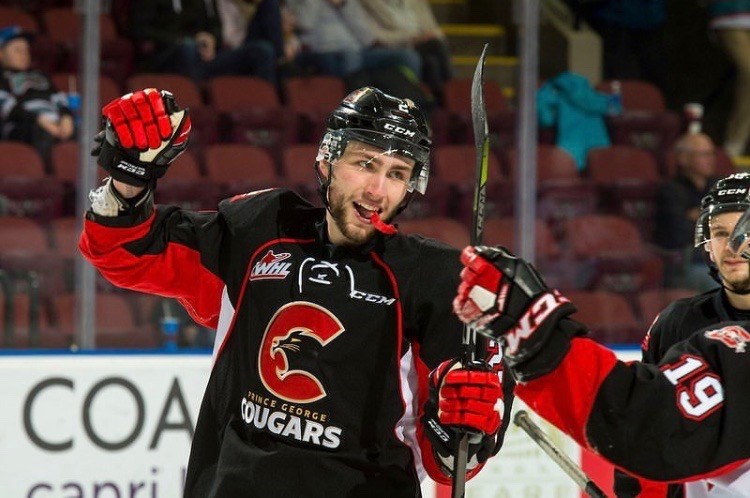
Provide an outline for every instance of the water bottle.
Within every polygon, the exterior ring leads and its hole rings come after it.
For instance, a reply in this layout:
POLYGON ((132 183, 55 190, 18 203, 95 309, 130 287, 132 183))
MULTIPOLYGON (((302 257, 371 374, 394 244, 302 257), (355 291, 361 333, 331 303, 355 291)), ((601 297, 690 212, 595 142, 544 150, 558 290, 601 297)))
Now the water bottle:
POLYGON ((78 128, 80 119, 81 98, 80 94, 74 91, 67 93, 67 99, 68 107, 72 113, 75 124, 78 128))
POLYGON ((162 318, 161 323, 163 346, 166 351, 177 351, 177 337, 180 325, 179 319, 171 315, 167 315, 162 318))
POLYGON ((621 84, 619 80, 614 80, 611 84, 611 92, 609 106, 609 111, 610 115, 619 115, 623 112, 622 101, 622 93, 621 84))
POLYGON ((82 103, 80 94, 77 91, 76 79, 74 75, 69 75, 68 82, 67 105, 72 114, 76 128, 78 128, 80 119, 80 111, 82 103))

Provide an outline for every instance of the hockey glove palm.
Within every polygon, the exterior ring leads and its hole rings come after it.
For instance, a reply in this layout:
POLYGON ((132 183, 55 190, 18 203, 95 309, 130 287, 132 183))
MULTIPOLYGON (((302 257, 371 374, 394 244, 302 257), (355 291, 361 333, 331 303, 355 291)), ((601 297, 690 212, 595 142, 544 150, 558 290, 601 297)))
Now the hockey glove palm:
POLYGON ((499 413, 495 408, 496 401, 503 396, 498 373, 487 370, 470 370, 457 368, 461 363, 457 360, 449 360, 442 363, 430 373, 429 381, 430 389, 430 397, 425 406, 423 421, 425 432, 438 456, 444 473, 448 475, 452 472, 454 451, 458 440, 462 435, 461 429, 469 431, 469 461, 467 466, 469 470, 484 462, 495 453, 496 437, 501 421, 499 413))
POLYGON ((114 99, 103 108, 102 113, 105 120, 104 131, 100 132, 95 139, 99 143, 92 151, 92 155, 97 156, 97 162, 115 179, 134 186, 152 186, 154 181, 165 174, 168 166, 186 149, 191 131, 191 124, 188 109, 179 109, 171 92, 149 88, 114 99))
POLYGON ((554 369, 567 351, 570 337, 581 333, 580 326, 571 321, 561 325, 561 320, 576 311, 575 307, 556 290, 550 290, 532 265, 512 254, 503 247, 476 246, 465 248, 460 258, 465 267, 461 274, 462 281, 453 304, 454 311, 463 322, 477 327, 477 331, 504 344, 504 353, 507 363, 519 380, 529 379, 546 373, 554 369))

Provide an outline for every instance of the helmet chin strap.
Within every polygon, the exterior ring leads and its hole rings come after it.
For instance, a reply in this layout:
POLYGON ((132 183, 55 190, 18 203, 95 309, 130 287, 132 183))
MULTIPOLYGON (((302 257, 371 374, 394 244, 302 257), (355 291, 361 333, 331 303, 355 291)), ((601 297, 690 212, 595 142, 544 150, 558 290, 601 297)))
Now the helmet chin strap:
MULTIPOLYGON (((713 264, 711 264, 709 273, 712 278, 719 283, 722 288, 726 291, 739 295, 746 295, 750 294, 750 288, 745 290, 736 290, 727 286, 724 282, 719 273, 717 267, 713 264)), ((750 266, 750 261, 748 261, 748 265, 750 266)))
POLYGON ((716 266, 712 264, 710 267, 709 272, 710 276, 726 291, 739 295, 746 295, 750 294, 750 289, 744 290, 736 290, 727 286, 724 282, 720 275, 716 266))
POLYGON ((732 293, 740 295, 746 295, 750 294, 750 289, 739 291, 741 290, 735 290, 728 287, 722 282, 721 286, 728 292, 732 292, 732 293))
MULTIPOLYGON (((711 259, 709 255, 709 251, 702 251, 702 257, 709 270, 709 274, 715 282, 716 281, 726 292, 731 292, 738 295, 746 295, 750 294, 750 289, 744 290, 735 290, 727 286, 722 279, 717 266, 711 259)), ((746 262, 750 265, 750 259, 746 262)))

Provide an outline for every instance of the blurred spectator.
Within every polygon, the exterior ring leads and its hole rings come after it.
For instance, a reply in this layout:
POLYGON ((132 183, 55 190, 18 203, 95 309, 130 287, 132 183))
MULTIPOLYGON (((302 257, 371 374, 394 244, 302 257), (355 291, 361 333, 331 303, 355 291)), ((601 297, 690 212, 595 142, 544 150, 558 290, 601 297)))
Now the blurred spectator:
POLYGON ((603 45, 604 79, 642 79, 653 83, 665 92, 666 72, 666 51, 664 41, 664 27, 666 19, 666 6, 664 0, 605 0, 593 2, 576 2, 584 5, 584 17, 595 31, 601 36, 603 45))
POLYGON ((359 2, 342 0, 287 0, 287 5, 294 16, 304 52, 298 58, 301 66, 312 65, 318 72, 341 77, 345 77, 361 70, 374 70, 390 66, 406 66, 413 72, 417 79, 421 78, 421 60, 419 54, 411 48, 392 48, 379 45, 370 25, 366 14, 359 2))
POLYGON ((712 139, 703 133, 685 134, 675 145, 675 157, 677 168, 675 176, 660 187, 656 200, 656 212, 654 242, 673 255, 665 267, 665 282, 668 287, 677 287, 690 288, 700 292, 716 287, 715 282, 708 274, 706 265, 702 258, 703 248, 694 248, 694 236, 695 224, 699 214, 701 200, 708 192, 717 179, 715 175, 715 147, 712 139))
POLYGON ((179 323, 179 328, 177 334, 177 347, 182 348, 210 348, 213 346, 215 331, 195 323, 183 306, 173 299, 161 298, 152 311, 151 322, 154 331, 157 336, 161 337, 161 325, 164 318, 167 317, 176 318, 179 323))
POLYGON ((296 52, 285 39, 282 20, 282 11, 279 0, 217 0, 217 6, 222 26, 222 33, 225 46, 234 49, 247 42, 264 41, 270 43, 273 47, 275 56, 278 62, 282 63, 292 59, 296 56, 296 52))
POLYGON ((131 34, 139 43, 141 52, 148 57, 146 70, 184 74, 197 82, 221 75, 253 75, 275 83, 276 77, 276 59, 272 43, 264 40, 247 40, 235 47, 223 45, 221 24, 214 0, 133 0, 131 8, 131 34))
POLYGON ((67 95, 57 90, 48 75, 40 71, 31 69, 31 34, 24 32, 19 26, 10 26, 0 29, 0 63, 2 67, 2 77, 0 81, 0 118, 2 125, 0 136, 4 139, 23 141, 33 145, 45 159, 52 145, 59 140, 69 140, 75 133, 74 119, 70 110, 67 106, 67 95))
POLYGON ((441 103, 442 102, 444 84, 453 76, 449 50, 443 33, 438 24, 427 0, 404 0, 396 2, 389 0, 361 0, 378 43, 391 47, 414 48, 421 56, 422 79, 441 103))
POLYGON ((290 62, 294 61, 300 53, 302 49, 301 41, 297 35, 296 21, 294 15, 289 8, 284 4, 281 9, 282 31, 284 42, 284 49, 286 60, 290 62))
POLYGON ((713 0, 709 9, 710 22, 709 26, 714 29, 725 51, 733 61, 737 70, 734 101, 727 127, 723 146, 732 158, 744 154, 750 135, 750 2, 742 0, 713 0))
POLYGON ((610 141, 604 118, 609 112, 619 112, 621 109, 612 109, 612 96, 595 91, 586 78, 578 74, 570 72, 563 72, 543 84, 537 92, 537 113, 540 127, 556 127, 557 145, 571 154, 576 161, 579 170, 585 169, 587 153, 591 148, 610 146, 610 141))

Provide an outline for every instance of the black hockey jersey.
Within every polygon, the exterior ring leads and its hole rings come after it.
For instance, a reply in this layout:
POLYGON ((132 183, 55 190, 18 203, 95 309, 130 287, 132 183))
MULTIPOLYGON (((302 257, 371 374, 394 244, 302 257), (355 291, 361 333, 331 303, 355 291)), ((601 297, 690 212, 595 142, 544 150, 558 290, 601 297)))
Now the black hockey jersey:
POLYGON ((750 363, 746 349, 750 339, 750 322, 723 322, 695 332, 689 339, 670 348, 658 366, 639 362, 625 363, 617 360, 613 352, 588 339, 575 338, 562 363, 550 374, 517 386, 515 393, 533 409, 584 446, 599 454, 617 466, 635 475, 657 481, 685 481, 706 480, 712 487, 712 493, 704 496, 750 496, 750 433, 747 429, 747 421, 750 417, 750 398, 746 395, 750 374, 750 363))
POLYGON ((728 302, 724 291, 720 287, 696 296, 676 300, 664 309, 657 317, 647 333, 642 345, 643 353, 643 361, 656 364, 663 358, 667 350, 675 344, 688 338, 699 329, 724 321, 740 320, 745 318, 739 310, 735 310, 728 302))
MULTIPOLYGON (((643 362, 658 364, 673 345, 686 339, 699 330, 723 321, 744 320, 750 318, 750 313, 733 308, 727 299, 726 292, 718 288, 693 297, 679 299, 672 303, 660 313, 650 328, 643 342, 643 362)), ((684 485, 660 485, 643 481, 638 484, 620 472, 616 473, 615 488, 618 497, 625 498, 638 496, 644 498, 683 498, 685 494, 684 485)))
POLYGON ((459 355, 462 326, 451 311, 461 268, 457 250, 417 236, 377 236, 364 247, 348 248, 327 244, 324 210, 314 208, 290 191, 273 189, 239 196, 220 204, 218 213, 195 213, 160 205, 146 221, 136 223, 88 214, 80 245, 83 254, 115 285, 177 298, 198 322, 218 329, 214 366, 201 407, 189 461, 185 496, 198 498, 281 497, 420 497, 419 482, 425 472, 438 481, 450 482, 439 470, 419 421, 427 394, 427 373, 442 361, 459 355))
MULTIPOLYGON (((667 350, 675 344, 688 338, 699 329, 724 321, 742 319, 726 300, 726 293, 719 288, 699 295, 674 301, 659 314, 647 333, 642 345, 642 357, 644 362, 658 364, 665 355, 667 350)), ((683 498, 685 494, 683 485, 665 485, 661 483, 640 482, 620 472, 615 473, 615 492, 619 498, 629 498, 638 496, 644 498, 683 498)))

